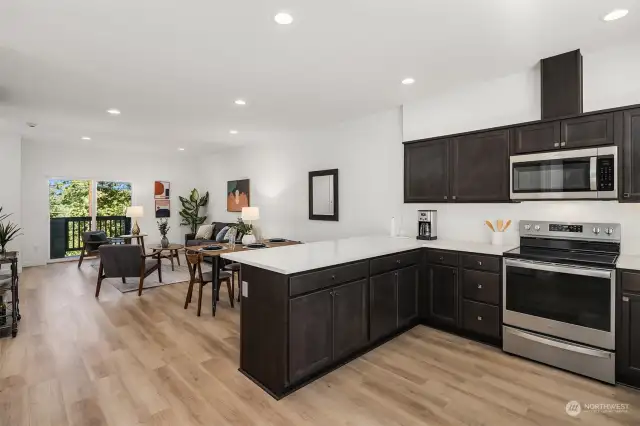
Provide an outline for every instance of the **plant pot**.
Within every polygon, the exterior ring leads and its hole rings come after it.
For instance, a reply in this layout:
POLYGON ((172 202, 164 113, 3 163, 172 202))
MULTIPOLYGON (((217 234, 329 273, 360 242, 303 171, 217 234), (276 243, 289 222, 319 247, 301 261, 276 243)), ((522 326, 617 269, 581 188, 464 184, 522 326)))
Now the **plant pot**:
POLYGON ((252 234, 247 234, 243 236, 242 240, 242 244, 245 245, 252 244, 256 242, 256 237, 252 234))
POLYGON ((167 248, 169 245, 169 241, 166 236, 163 236, 161 240, 161 247, 163 248, 167 248))

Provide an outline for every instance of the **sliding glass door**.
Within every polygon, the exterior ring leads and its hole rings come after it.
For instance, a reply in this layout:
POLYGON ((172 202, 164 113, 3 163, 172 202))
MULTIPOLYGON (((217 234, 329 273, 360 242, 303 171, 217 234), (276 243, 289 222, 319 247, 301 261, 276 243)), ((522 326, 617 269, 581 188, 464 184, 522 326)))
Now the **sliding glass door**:
POLYGON ((124 216, 126 208, 131 205, 132 189, 131 183, 125 182, 61 179, 49 179, 50 236, 50 259, 57 259, 78 256, 83 247, 83 233, 92 230, 103 230, 110 238, 130 232, 130 220, 124 216))

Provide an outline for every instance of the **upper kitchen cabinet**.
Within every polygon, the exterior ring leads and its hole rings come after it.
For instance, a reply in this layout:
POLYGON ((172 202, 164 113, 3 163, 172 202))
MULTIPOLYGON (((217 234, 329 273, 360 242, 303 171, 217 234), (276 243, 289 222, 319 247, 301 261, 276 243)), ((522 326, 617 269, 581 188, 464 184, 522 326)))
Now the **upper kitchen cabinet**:
POLYGON ((561 147, 569 149, 607 145, 614 144, 614 113, 607 113, 603 114, 591 115, 561 121, 561 147))
POLYGON ((404 145, 404 202, 439 202, 448 201, 449 195, 449 138, 408 144, 404 145))
POLYGON ((511 143, 511 154, 522 154, 545 151, 556 149, 560 149, 561 130, 560 121, 555 122, 547 122, 517 127, 513 131, 514 134, 511 143))
POLYGON ((451 200, 459 202, 486 202, 509 201, 509 129, 494 131, 469 135, 453 139, 452 143, 451 200))
POLYGON ((622 196, 621 201, 640 201, 640 108, 629 110, 623 112, 623 121, 622 164, 622 196))

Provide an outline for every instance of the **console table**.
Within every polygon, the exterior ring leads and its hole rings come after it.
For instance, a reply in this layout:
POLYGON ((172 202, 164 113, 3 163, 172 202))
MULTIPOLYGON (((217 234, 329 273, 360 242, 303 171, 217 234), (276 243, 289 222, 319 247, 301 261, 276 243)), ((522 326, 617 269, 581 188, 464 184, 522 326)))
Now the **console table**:
POLYGON ((12 337, 16 337, 18 332, 18 320, 21 319, 19 311, 18 275, 18 259, 17 252, 8 252, 3 256, 0 255, 0 268, 6 264, 10 265, 10 275, 4 277, 0 274, 0 333, 6 329, 11 329, 12 337), (8 307, 4 295, 10 291, 11 295, 10 305, 8 307), (9 288, 5 288, 2 282, 9 280, 9 288))

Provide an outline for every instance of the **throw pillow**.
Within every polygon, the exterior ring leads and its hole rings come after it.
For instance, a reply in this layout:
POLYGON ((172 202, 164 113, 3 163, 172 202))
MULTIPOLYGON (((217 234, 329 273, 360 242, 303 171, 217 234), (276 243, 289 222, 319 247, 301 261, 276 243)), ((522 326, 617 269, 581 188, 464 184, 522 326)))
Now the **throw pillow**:
POLYGON ((227 226, 225 226, 216 236, 216 242, 223 242, 226 234, 230 228, 227 226))
POLYGON ((89 239, 89 241, 95 242, 99 242, 106 241, 107 239, 106 233, 103 231, 100 231, 90 234, 89 239))
POLYGON ((196 234, 195 239, 210 239, 213 233, 213 225, 201 225, 198 229, 196 234))
POLYGON ((232 236, 234 238, 235 238, 237 233, 237 231, 235 228, 229 227, 229 228, 225 235, 224 236, 223 240, 226 241, 231 241, 232 236))

